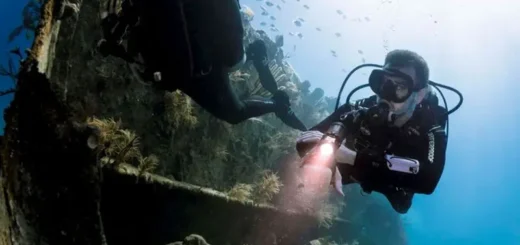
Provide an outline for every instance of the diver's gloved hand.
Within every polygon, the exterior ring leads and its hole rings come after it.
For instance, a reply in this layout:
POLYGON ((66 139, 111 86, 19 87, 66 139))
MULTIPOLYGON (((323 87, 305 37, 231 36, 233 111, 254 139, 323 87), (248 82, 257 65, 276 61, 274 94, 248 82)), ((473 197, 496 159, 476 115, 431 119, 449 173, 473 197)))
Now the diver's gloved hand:
POLYGON ((283 90, 279 90, 275 92, 272 98, 275 103, 276 104, 277 104, 279 108, 289 108, 290 106, 290 99, 286 92, 282 91, 283 90))
POLYGON ((302 131, 306 131, 307 129, 305 125, 301 121, 295 114, 290 107, 290 99, 288 95, 283 91, 279 90, 274 93, 272 99, 275 106, 275 115, 287 125, 295 129, 302 131))
POLYGON ((353 114, 346 118, 351 120, 344 121, 348 129, 349 127, 356 128, 362 128, 361 132, 359 135, 357 148, 360 149, 370 148, 374 149, 376 148, 385 150, 390 143, 389 139, 390 139, 389 135, 391 131, 390 127, 386 125, 382 125, 377 123, 372 122, 366 109, 361 109, 351 113, 353 114), (350 119, 355 117, 355 120, 350 119))
MULTIPOLYGON (((315 150, 316 146, 322 139, 324 134, 318 131, 310 130, 312 131, 306 131, 301 134, 297 139, 296 148, 298 152, 302 158, 306 156, 310 151, 315 150)), ((343 196, 345 195, 342 189, 343 184, 342 183, 342 176, 340 172, 338 167, 336 166, 335 170, 333 171, 333 175, 331 180, 331 184, 339 195, 343 196)), ((343 163, 345 158, 343 154, 347 151, 350 151, 345 145, 341 145, 337 153, 336 151, 335 159, 337 163, 343 163)), ((354 155, 356 153, 351 151, 354 155)))
POLYGON ((246 50, 247 59, 249 62, 249 60, 257 62, 263 61, 267 59, 267 49, 265 44, 264 41, 260 40, 256 40, 248 46, 246 50))

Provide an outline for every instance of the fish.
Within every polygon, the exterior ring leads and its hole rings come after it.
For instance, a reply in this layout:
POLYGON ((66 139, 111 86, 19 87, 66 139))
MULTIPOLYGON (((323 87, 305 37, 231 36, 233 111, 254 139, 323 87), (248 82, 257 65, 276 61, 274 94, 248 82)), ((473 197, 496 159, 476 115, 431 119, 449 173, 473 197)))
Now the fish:
POLYGON ((317 27, 316 28, 317 31, 321 31, 321 28, 317 27))
POLYGON ((303 7, 307 9, 307 10, 311 8, 307 5, 303 5, 303 7))
POLYGON ((343 15, 343 12, 342 11, 338 9, 336 12, 338 13, 336 14, 343 15))
POLYGON ((265 4, 269 7, 273 6, 274 4, 271 2, 270 1, 266 1, 265 4))
POLYGON ((297 27, 301 27, 302 25, 302 24, 299 20, 295 20, 293 21, 294 25, 296 25, 297 27))
POLYGON ((341 33, 337 32, 335 34, 336 37, 341 37, 341 33))
POLYGON ((270 16, 270 19, 274 21, 276 20, 276 17, 272 16, 270 16))

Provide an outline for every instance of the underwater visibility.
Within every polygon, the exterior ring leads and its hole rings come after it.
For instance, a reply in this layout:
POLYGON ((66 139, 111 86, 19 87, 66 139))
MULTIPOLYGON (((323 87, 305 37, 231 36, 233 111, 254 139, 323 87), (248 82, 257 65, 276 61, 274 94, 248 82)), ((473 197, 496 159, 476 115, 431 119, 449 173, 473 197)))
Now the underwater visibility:
POLYGON ((520 27, 513 25, 520 6, 512 1, 412 0, 68 0, 26 0, 15 2, 2 1, 0 34, 5 36, 0 63, 0 104, 4 110, 0 156, 0 245, 74 244, 99 245, 435 245, 520 245, 520 184, 518 173, 520 135, 517 128, 520 111, 512 103, 520 88, 515 68, 520 61, 514 50, 520 49, 520 27))

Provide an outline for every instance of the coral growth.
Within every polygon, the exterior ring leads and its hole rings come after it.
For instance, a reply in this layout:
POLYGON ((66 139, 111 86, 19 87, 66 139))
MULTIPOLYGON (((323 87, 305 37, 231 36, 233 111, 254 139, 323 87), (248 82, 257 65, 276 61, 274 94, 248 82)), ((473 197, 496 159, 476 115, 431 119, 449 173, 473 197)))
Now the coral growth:
POLYGON ((182 127, 194 128, 197 123, 197 118, 194 114, 192 105, 191 104, 191 99, 186 95, 179 91, 169 92, 165 93, 164 99, 165 107, 165 113, 164 113, 166 120, 170 125, 172 129, 178 129, 182 127))
POLYGON ((317 213, 317 216, 320 222, 320 225, 326 228, 330 228, 332 226, 335 219, 339 218, 340 215, 345 205, 345 203, 341 200, 326 200, 321 206, 317 213))
POLYGON ((260 179, 254 184, 253 193, 253 200, 258 203, 267 203, 271 201, 275 195, 279 193, 280 189, 283 185, 280 180, 277 174, 273 173, 272 171, 266 170, 261 175, 260 179))
POLYGON ((146 172, 153 172, 157 167, 159 163, 159 160, 157 156, 154 155, 150 155, 146 157, 141 157, 139 158, 138 167, 139 175, 141 175, 146 172))
POLYGON ((252 195, 253 190, 253 186, 249 184, 245 184, 239 183, 233 186, 227 193, 229 197, 236 199, 243 202, 250 200, 252 195))
POLYGON ((125 129, 121 129, 121 122, 117 121, 112 118, 104 119, 100 119, 93 117, 88 119, 87 124, 100 130, 97 144, 100 155, 99 159, 102 165, 118 165, 123 163, 132 164, 136 164, 140 175, 146 172, 151 172, 155 170, 158 165, 159 161, 158 157, 154 155, 143 156, 139 148, 139 137, 132 131, 125 129))
POLYGON ((260 175, 258 180, 252 184, 237 183, 227 192, 228 196, 243 202, 248 201, 253 201, 257 203, 263 204, 267 204, 271 202, 275 196, 279 193, 281 188, 283 185, 280 180, 279 176, 275 173, 269 170, 264 170, 260 175))

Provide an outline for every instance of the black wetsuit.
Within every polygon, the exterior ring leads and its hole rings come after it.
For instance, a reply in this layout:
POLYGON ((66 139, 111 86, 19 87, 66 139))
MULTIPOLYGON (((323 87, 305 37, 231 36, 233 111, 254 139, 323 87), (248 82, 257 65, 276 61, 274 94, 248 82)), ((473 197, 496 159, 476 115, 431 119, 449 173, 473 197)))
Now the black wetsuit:
POLYGON ((262 61, 267 55, 264 42, 256 41, 248 48, 248 52, 255 54, 255 58, 247 57, 252 60, 264 88, 273 94, 272 98, 254 98, 242 100, 237 97, 230 83, 228 68, 239 62, 244 55, 243 40, 244 33, 238 1, 234 0, 204 1, 162 1, 124 0, 123 9, 117 16, 111 15, 102 21, 105 41, 99 43, 98 48, 106 55, 113 55, 134 63, 139 62, 146 68, 141 77, 149 81, 154 79, 152 74, 160 72, 162 81, 155 83, 158 88, 171 91, 178 89, 184 92, 202 107, 216 117, 233 124, 239 123, 247 119, 274 112, 286 125, 298 130, 305 131, 306 127, 292 112, 288 95, 278 90, 276 82, 267 65, 262 61), (124 36, 128 40, 126 48, 119 44, 124 36), (139 60, 133 60, 138 56, 139 60))
POLYGON ((180 84, 178 88, 188 95, 202 107, 216 117, 230 123, 234 124, 239 123, 250 118, 261 116, 270 113, 274 113, 287 125, 295 129, 302 131, 306 131, 306 127, 295 115, 290 108, 290 104, 289 97, 283 91, 279 91, 275 80, 267 65, 259 61, 254 61, 253 63, 259 75, 260 81, 265 89, 272 93, 273 97, 269 99, 255 96, 248 99, 240 100, 237 96, 229 81, 229 76, 227 71, 214 70, 206 76, 187 83, 180 84))
MULTIPOLYGON (((357 153, 354 165, 344 164, 337 165, 342 176, 343 184, 358 182, 366 192, 376 191, 385 195, 395 210, 400 213, 406 213, 411 206, 414 193, 425 194, 432 194, 438 183, 444 168, 447 137, 444 130, 445 122, 440 116, 446 111, 429 100, 418 105, 412 117, 406 124, 399 128, 388 128, 384 134, 389 136, 387 143, 391 143, 390 147, 386 149, 386 153, 402 157, 411 158, 419 161, 420 165, 419 173, 415 175, 389 171, 386 167, 386 161, 380 157, 384 155, 381 150, 375 150, 360 132, 360 124, 364 120, 361 115, 360 121, 349 125, 346 144, 348 148, 354 149, 357 153), (372 167, 375 161, 384 167, 376 169, 372 167)), ((376 96, 359 101, 354 105, 344 105, 320 123, 310 129, 325 133, 332 123, 340 121, 340 116, 352 113, 357 109, 368 108, 376 105, 376 96)), ((297 149, 301 156, 314 146, 299 143, 297 149)), ((379 136, 384 132, 378 132, 379 136)))

